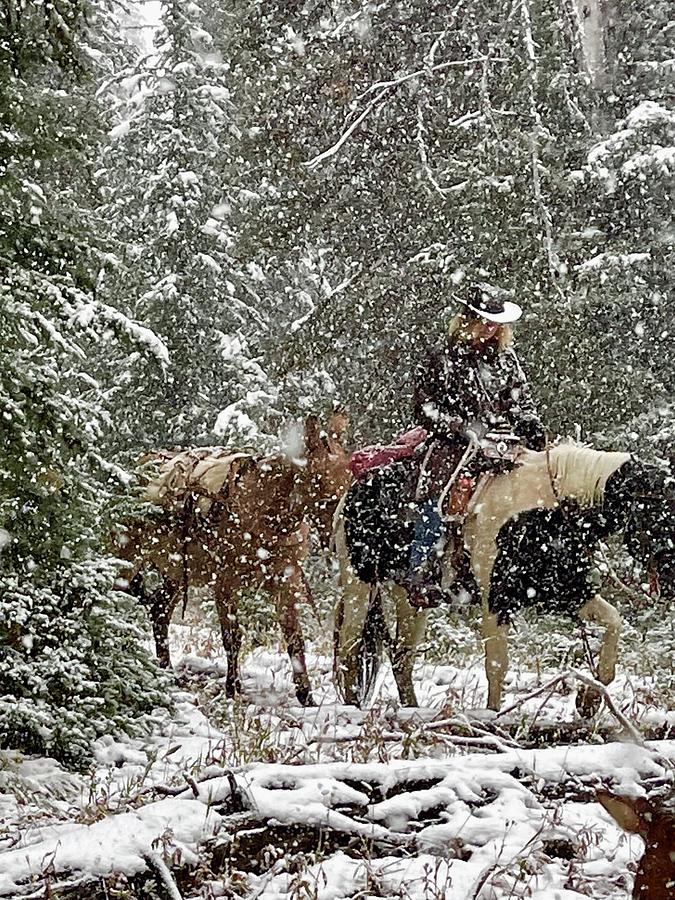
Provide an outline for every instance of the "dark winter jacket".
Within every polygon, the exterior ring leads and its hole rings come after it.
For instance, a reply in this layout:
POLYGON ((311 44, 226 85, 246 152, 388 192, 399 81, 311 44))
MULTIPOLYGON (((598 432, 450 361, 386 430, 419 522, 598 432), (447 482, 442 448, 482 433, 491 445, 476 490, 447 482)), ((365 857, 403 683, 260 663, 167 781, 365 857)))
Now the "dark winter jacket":
POLYGON ((433 437, 456 444, 458 440, 466 442, 469 431, 481 438, 496 425, 505 424, 532 449, 541 450, 546 442, 545 431, 537 412, 526 378, 514 350, 510 347, 501 350, 491 347, 480 350, 465 342, 449 339, 446 344, 431 351, 416 373, 414 389, 414 407, 415 421, 426 428, 433 437))

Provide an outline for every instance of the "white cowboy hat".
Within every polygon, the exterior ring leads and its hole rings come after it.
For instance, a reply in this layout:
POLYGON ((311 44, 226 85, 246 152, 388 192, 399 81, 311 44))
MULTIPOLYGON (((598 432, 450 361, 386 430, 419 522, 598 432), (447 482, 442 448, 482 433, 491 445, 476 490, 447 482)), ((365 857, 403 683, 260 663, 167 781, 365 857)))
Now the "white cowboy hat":
POLYGON ((458 298, 467 307, 478 316, 488 321, 500 324, 509 324, 518 320, 522 314, 522 308, 517 304, 504 298, 510 296, 510 292, 486 283, 478 283, 473 286, 472 296, 469 300, 458 298))

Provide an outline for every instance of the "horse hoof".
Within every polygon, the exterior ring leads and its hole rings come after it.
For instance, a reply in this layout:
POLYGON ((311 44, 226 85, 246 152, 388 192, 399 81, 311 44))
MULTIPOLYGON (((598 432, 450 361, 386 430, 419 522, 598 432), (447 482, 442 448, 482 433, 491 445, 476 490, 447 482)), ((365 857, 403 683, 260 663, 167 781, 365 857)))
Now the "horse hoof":
POLYGON ((225 696, 227 700, 232 700, 241 695, 241 684, 238 680, 234 682, 228 681, 225 682, 225 696))
POLYGON ((402 707, 419 708, 420 705, 416 696, 414 692, 412 693, 404 693, 400 695, 400 702, 402 707))
POLYGON ((594 717, 599 711, 602 701, 602 695, 592 687, 588 686, 584 686, 578 691, 575 702, 577 711, 582 718, 589 719, 594 717))
POLYGON ((351 706, 360 709, 362 706, 362 699, 358 692, 349 690, 351 691, 343 691, 339 693, 339 701, 346 706, 351 706))

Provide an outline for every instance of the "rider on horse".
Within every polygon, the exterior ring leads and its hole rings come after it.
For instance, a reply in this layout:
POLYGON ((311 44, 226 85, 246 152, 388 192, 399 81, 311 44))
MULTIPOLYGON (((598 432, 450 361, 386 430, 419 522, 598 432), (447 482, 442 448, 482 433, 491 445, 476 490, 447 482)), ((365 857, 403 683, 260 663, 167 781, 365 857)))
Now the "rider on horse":
POLYGON ((545 430, 537 413, 527 380, 512 345, 513 335, 511 326, 522 314, 521 307, 507 299, 508 291, 483 283, 474 285, 468 298, 460 301, 464 307, 451 321, 448 337, 442 345, 433 348, 415 373, 414 396, 414 420, 428 431, 428 436, 416 498, 418 503, 407 586, 411 603, 421 607, 433 605, 444 595, 439 590, 438 562, 447 537, 457 538, 457 514, 453 529, 444 528, 443 513, 462 513, 461 486, 466 483, 466 474, 491 468, 485 452, 472 463, 476 449, 494 446, 506 447, 509 438, 535 450, 542 450, 546 442, 545 430), (453 486, 448 506, 442 506, 449 484, 453 486))

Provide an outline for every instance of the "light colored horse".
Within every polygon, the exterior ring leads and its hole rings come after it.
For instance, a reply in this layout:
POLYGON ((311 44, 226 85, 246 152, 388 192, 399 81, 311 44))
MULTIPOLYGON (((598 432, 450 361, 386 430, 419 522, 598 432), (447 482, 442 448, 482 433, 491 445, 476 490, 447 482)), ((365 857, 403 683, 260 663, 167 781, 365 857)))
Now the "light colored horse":
MULTIPOLYGON (((298 617, 298 604, 311 600, 301 564, 308 552, 309 527, 314 527, 325 545, 329 542, 335 508, 352 480, 344 443, 347 417, 334 413, 323 433, 315 416, 307 417, 304 430, 304 448, 299 459, 284 455, 263 456, 211 448, 208 458, 194 450, 194 458, 203 471, 200 481, 190 479, 188 470, 185 490, 177 491, 173 505, 149 517, 127 522, 116 537, 115 555, 131 564, 122 574, 132 588, 142 588, 142 572, 149 567, 161 575, 161 584, 147 599, 160 665, 169 666, 168 628, 175 608, 190 586, 208 586, 214 593, 228 665, 225 687, 227 697, 240 691, 238 657, 242 642, 238 614, 240 592, 260 588, 274 596, 279 623, 288 648, 298 700, 306 705, 312 702, 303 638, 298 617), (209 480, 220 488, 205 495, 197 489, 209 480), (228 465, 227 476, 216 478, 219 466, 228 465)), ((149 485, 148 496, 154 500, 166 485, 166 477, 149 485)), ((171 461, 177 454, 158 454, 158 460, 171 461)))
MULTIPOLYGON (((518 557, 498 561, 500 533, 506 524, 518 522, 519 516, 529 511, 560 510, 601 512, 607 483, 626 463, 638 464, 628 453, 598 451, 572 444, 561 444, 543 452, 524 450, 518 467, 504 474, 487 476, 479 485, 469 507, 464 526, 464 540, 473 573, 480 590, 482 606, 482 629, 488 685, 488 708, 499 710, 508 666, 508 623, 500 620, 490 604, 495 562, 508 564, 511 570, 521 565, 518 557)), ((424 635, 427 613, 413 608, 408 602, 406 592, 399 586, 392 587, 396 621, 391 631, 384 626, 379 586, 360 582, 349 560, 342 514, 336 518, 336 548, 340 558, 342 590, 336 609, 335 652, 336 681, 346 702, 357 704, 364 702, 372 686, 378 662, 376 658, 383 641, 389 651, 401 702, 407 705, 417 705, 411 676, 417 645, 424 635)), ((598 677, 605 685, 614 680, 621 623, 618 611, 599 594, 579 603, 576 611, 581 619, 598 623, 605 628, 599 657, 598 677)), ((633 498, 622 494, 611 503, 620 506, 603 526, 607 534, 626 525, 633 498)), ((577 565, 576 573, 585 580, 591 565, 590 545, 581 559, 570 560, 570 565, 577 565)), ((599 540, 597 533, 580 531, 580 539, 591 545, 599 540)))

